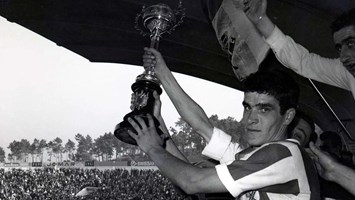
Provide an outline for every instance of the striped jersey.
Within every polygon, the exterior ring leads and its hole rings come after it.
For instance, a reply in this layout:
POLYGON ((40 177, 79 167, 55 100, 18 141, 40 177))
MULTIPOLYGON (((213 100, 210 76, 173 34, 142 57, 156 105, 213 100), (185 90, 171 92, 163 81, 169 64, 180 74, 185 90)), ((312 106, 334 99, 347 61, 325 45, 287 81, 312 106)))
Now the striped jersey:
POLYGON ((287 140, 268 143, 256 148, 248 148, 244 150, 240 149, 238 144, 232 143, 230 136, 219 129, 215 128, 211 140, 204 150, 203 154, 217 160, 221 160, 221 164, 216 166, 217 173, 221 181, 232 196, 242 200, 246 199, 251 200, 285 200, 289 199, 300 200, 311 200, 320 199, 318 175, 313 162, 304 150, 296 143, 287 140))

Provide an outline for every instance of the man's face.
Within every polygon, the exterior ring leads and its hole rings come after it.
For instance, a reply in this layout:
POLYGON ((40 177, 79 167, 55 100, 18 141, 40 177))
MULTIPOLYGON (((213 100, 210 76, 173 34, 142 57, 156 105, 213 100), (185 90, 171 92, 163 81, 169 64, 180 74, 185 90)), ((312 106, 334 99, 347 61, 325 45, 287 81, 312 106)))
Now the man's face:
POLYGON ((266 94, 262 94, 254 92, 248 92, 244 94, 244 102, 243 100, 244 111, 243 115, 242 122, 246 129, 245 135, 243 136, 250 146, 259 146, 264 144, 268 142, 281 140, 285 138, 285 134, 284 117, 285 116, 280 114, 280 109, 279 102, 273 96, 266 94))
POLYGON ((341 29, 333 34, 333 38, 335 45, 335 46, 339 53, 339 56, 340 60, 346 68, 351 74, 355 76, 355 26, 348 26, 341 29))
POLYGON ((292 138, 297 140, 301 143, 299 144, 304 147, 309 141, 312 131, 311 125, 308 122, 301 118, 296 126, 292 131, 292 138))

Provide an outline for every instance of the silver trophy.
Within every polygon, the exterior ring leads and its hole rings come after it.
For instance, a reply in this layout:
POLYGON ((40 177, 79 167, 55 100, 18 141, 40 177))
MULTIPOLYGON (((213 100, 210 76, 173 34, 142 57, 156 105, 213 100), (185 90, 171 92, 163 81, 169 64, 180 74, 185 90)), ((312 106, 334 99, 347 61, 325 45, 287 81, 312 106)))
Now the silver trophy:
MULTIPOLYGON (((155 74, 154 67, 145 67, 143 73, 137 77, 135 83, 133 83, 131 87, 133 92, 131 102, 131 112, 124 116, 123 121, 116 125, 114 133, 115 136, 122 141, 133 145, 137 145, 135 140, 128 134, 128 130, 130 130, 135 133, 137 133, 126 119, 136 116, 141 116, 145 119, 146 114, 150 113, 153 117, 154 101, 153 92, 156 91, 159 95, 163 92, 160 86, 160 81, 155 74)), ((151 42, 149 47, 158 49, 161 35, 165 33, 170 33, 178 26, 182 23, 185 16, 185 12, 182 6, 182 0, 180 0, 177 9, 173 10, 167 5, 161 3, 147 7, 143 6, 141 13, 137 14, 135 22, 135 28, 144 36, 149 34, 151 42)), ((158 128, 160 123, 154 117, 155 124, 158 128)), ((163 133, 157 128, 159 135, 163 133)))

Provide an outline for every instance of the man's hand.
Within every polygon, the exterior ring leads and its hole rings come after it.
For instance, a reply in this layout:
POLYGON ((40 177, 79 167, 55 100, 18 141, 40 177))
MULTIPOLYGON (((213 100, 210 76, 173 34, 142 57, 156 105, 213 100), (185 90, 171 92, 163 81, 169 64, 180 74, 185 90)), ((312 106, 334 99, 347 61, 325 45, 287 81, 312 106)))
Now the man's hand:
POLYGON ((158 134, 155 126, 154 121, 151 115, 147 113, 146 117, 136 116, 134 117, 134 121, 132 118, 128 118, 128 121, 136 131, 137 133, 138 134, 132 133, 134 132, 128 131, 128 132, 131 137, 135 139, 138 145, 144 152, 148 154, 150 149, 154 147, 159 147, 163 146, 164 141, 162 139, 158 134), (148 119, 148 125, 144 120, 144 118, 148 119))
POLYGON ((312 153, 315 155, 311 157, 315 158, 315 162, 319 175, 325 179, 330 181, 334 181, 334 177, 332 176, 332 172, 336 166, 337 165, 337 161, 328 154, 327 153, 322 151, 315 146, 313 142, 310 142, 309 146, 312 151, 312 153))
POLYGON ((161 80, 164 78, 165 73, 167 73, 170 71, 167 66, 162 56, 158 51, 153 48, 144 48, 145 52, 143 55, 143 66, 146 67, 154 67, 154 70, 158 78, 161 80))
POLYGON ((243 0, 244 6, 244 11, 247 16, 254 24, 258 24, 259 21, 266 17, 267 0, 243 0))

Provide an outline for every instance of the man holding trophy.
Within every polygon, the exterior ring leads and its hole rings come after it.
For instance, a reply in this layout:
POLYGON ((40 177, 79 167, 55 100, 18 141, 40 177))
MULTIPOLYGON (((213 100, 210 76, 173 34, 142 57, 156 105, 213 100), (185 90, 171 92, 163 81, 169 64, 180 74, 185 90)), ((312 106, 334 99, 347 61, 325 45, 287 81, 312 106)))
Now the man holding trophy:
MULTIPOLYGON (((189 124, 209 143, 202 153, 222 163, 216 166, 203 168, 190 164, 178 150, 170 138, 160 112, 159 88, 145 86, 141 88, 149 88, 147 92, 138 92, 132 87, 136 95, 151 93, 153 97, 146 101, 139 97, 140 102, 152 102, 139 106, 135 106, 133 112, 125 116, 124 121, 116 126, 115 134, 119 139, 129 141, 133 144, 137 144, 153 161, 162 172, 176 185, 188 194, 229 192, 234 198, 247 199, 319 199, 319 186, 316 172, 312 162, 298 145, 287 140, 287 127, 293 119, 297 106, 299 94, 299 89, 295 81, 285 73, 277 72, 258 72, 249 76, 245 81, 244 112, 242 120, 242 137, 246 142, 245 146, 232 140, 231 136, 218 129, 211 124, 202 108, 187 95, 179 85, 159 52, 153 48, 145 48, 146 53, 143 55, 144 69, 151 69, 147 74, 156 76, 181 116, 189 124), (141 109, 150 104, 149 112, 141 109)), ((135 84, 142 80, 138 78, 135 84)), ((166 10, 154 8, 153 10, 166 10)))
POLYGON ((231 136, 212 126, 202 109, 182 90, 168 68, 159 52, 151 48, 147 48, 143 58, 145 66, 155 65, 155 72, 162 83, 163 87, 183 118, 207 140, 208 144, 202 153, 221 162, 218 166, 201 168, 176 157, 164 148, 164 142, 157 132, 152 116, 147 114, 148 123, 144 118, 137 116, 127 119, 137 133, 129 131, 129 135, 134 138, 140 148, 147 153, 162 172, 175 184, 188 194, 229 192, 233 197, 239 197, 243 199, 319 199, 319 188, 317 175, 311 159, 307 155, 298 145, 287 140, 287 127, 294 117, 299 92, 297 84, 287 74, 279 72, 258 72, 249 76, 245 81, 244 112, 242 122, 245 128, 242 136, 247 142, 250 147, 243 150, 242 146, 232 141, 231 136))

